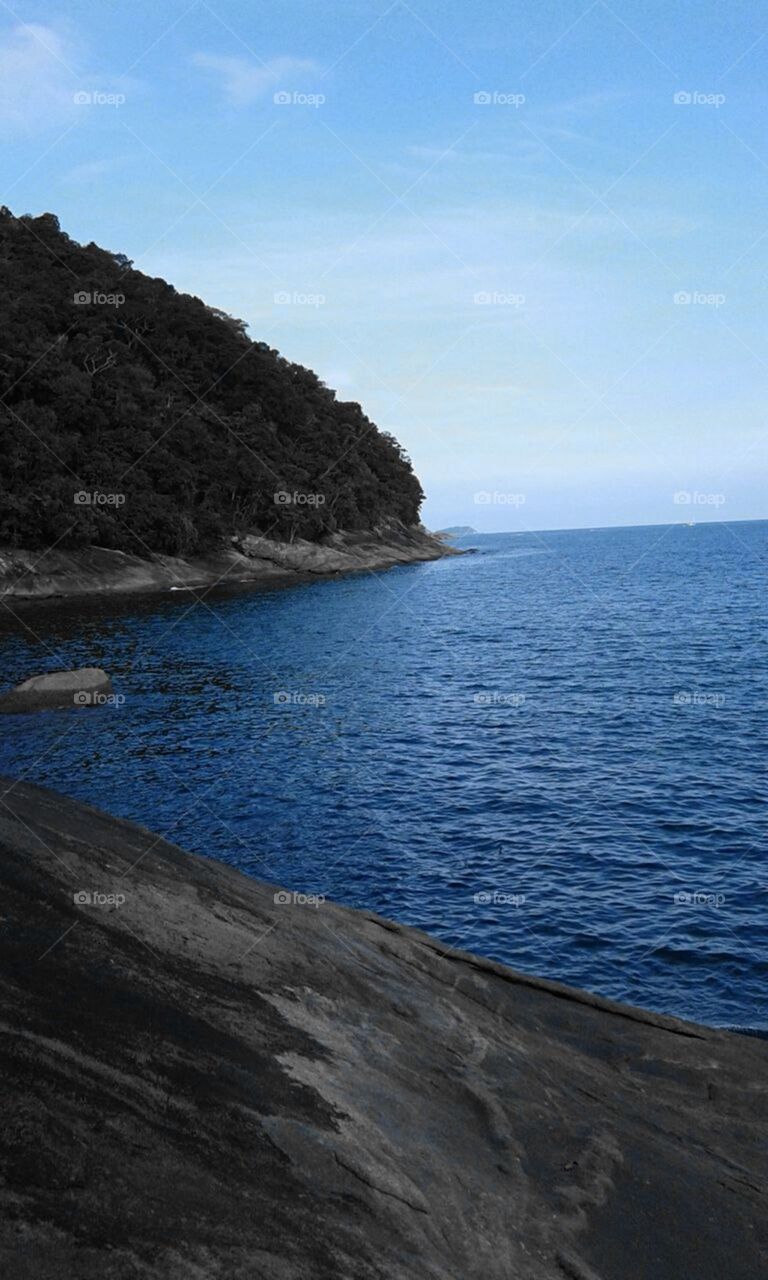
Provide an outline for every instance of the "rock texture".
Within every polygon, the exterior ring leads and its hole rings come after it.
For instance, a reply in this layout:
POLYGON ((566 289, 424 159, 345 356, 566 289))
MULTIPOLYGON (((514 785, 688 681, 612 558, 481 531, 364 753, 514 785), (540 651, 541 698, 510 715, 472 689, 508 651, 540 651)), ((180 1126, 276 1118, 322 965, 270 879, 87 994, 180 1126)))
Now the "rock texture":
POLYGON ((32 712, 47 709, 77 706, 97 706, 113 692, 108 674, 99 668, 82 668, 77 670, 53 672, 30 677, 5 694, 0 694, 0 713, 32 712))
POLYGON ((362 534, 338 534, 321 544, 298 540, 293 543, 281 543, 254 534, 233 540, 233 546, 200 559, 187 559, 157 554, 151 559, 94 546, 79 552, 0 550, 0 598, 30 599, 116 592, 152 592, 244 583, 277 582, 308 578, 314 575, 384 569, 395 565, 436 559, 456 552, 422 528, 389 527, 362 534))
POLYGON ((372 915, 294 898, 211 861, 185 854, 148 832, 27 784, 0 782, 2 1119, 0 1274, 13 1280, 510 1280, 750 1280, 768 1274, 768 1044, 611 1003, 444 947, 439 941, 372 915))

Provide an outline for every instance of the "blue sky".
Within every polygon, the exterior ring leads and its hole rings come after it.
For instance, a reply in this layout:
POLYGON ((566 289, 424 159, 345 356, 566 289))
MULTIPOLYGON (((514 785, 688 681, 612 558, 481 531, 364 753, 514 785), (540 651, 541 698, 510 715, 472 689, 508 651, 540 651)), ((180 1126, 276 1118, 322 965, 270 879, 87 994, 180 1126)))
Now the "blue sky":
POLYGON ((423 515, 432 527, 465 522, 482 531, 767 517, 765 427, 768 373, 766 333, 768 13, 758 2, 551 0, 547 4, 446 0, 266 0, 262 3, 70 0, 66 8, 17 0, 0 4, 0 200, 17 213, 54 211, 71 236, 127 253, 139 267, 247 320, 252 334, 314 369, 345 398, 354 399, 408 448, 429 497, 423 515))

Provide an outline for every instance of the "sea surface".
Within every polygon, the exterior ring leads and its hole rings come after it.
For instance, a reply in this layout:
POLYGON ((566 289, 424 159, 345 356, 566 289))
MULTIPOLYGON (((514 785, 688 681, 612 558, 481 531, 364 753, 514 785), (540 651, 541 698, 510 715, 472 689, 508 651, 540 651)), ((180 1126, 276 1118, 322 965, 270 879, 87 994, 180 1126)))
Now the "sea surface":
MULTIPOLYGON (((143 598, 29 605, 0 610, 0 671, 5 685, 46 670, 99 664, 111 672, 121 704, 1 718, 0 772, 37 781, 146 825, 183 846, 295 891, 370 909, 436 934, 443 942, 618 999, 717 1025, 768 1029, 768 901, 766 803, 768 637, 765 585, 768 521, 473 536, 458 540, 472 555, 282 589, 210 593, 201 604, 187 591, 143 598)), ((293 902, 285 910, 314 910, 311 904, 293 902)))

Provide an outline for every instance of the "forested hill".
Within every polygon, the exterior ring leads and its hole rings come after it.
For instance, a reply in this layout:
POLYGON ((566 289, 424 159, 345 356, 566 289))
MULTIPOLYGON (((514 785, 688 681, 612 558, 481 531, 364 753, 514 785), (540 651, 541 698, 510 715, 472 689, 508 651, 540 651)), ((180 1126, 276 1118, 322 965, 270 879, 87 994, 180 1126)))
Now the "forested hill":
POLYGON ((370 422, 358 404, 341 402, 311 371, 288 361, 264 343, 249 340, 243 323, 134 269, 127 257, 69 239, 53 215, 15 218, 6 208, 0 209, 0 546, 72 548, 92 544, 135 552, 197 553, 247 529, 273 537, 319 539, 336 530, 363 530, 395 519, 409 526, 418 522, 422 490, 400 445, 370 422))

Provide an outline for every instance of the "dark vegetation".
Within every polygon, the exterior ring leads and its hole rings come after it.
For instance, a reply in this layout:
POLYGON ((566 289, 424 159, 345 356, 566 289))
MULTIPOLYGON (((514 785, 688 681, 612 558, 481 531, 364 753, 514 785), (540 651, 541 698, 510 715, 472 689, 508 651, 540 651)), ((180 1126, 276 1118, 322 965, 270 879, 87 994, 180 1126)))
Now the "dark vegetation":
POLYGON ((3 207, 0 222, 0 545, 23 547, 74 547, 92 544, 146 554, 148 550, 179 554, 202 552, 247 529, 275 537, 320 539, 337 530, 363 530, 391 520, 416 524, 423 492, 399 443, 371 423, 358 404, 341 402, 311 371, 285 360, 265 343, 250 341, 243 323, 134 269, 127 257, 69 239, 52 214, 16 218, 3 207), (276 494, 296 494, 300 501, 276 500, 276 494), (83 491, 91 501, 75 500, 83 491))

